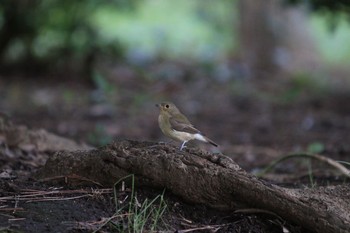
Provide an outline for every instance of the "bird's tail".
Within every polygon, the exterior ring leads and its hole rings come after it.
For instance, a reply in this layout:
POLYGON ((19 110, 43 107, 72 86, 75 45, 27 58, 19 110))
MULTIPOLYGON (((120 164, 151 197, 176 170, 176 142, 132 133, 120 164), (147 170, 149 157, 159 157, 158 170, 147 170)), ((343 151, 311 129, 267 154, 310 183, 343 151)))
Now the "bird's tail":
POLYGON ((211 140, 207 137, 200 133, 198 133, 194 135, 195 137, 195 139, 205 142, 212 144, 214 146, 218 147, 218 144, 217 144, 211 140))
POLYGON ((218 147, 218 144, 217 144, 211 140, 207 137, 205 137, 206 141, 207 142, 216 147, 218 147))

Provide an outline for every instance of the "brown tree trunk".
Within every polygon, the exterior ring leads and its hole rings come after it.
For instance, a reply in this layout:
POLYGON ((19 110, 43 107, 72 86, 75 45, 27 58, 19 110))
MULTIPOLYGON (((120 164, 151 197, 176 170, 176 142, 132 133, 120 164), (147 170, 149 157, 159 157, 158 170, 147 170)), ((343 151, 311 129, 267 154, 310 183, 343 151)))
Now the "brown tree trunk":
POLYGON ((150 143, 130 141, 121 141, 95 150, 70 152, 58 152, 52 156, 38 173, 36 178, 53 180, 52 177, 79 177, 105 185, 109 186, 129 174, 135 174, 137 184, 164 188, 190 202, 197 203, 202 203, 215 208, 232 210, 242 207, 258 208, 273 212, 285 219, 316 232, 350 232, 350 187, 345 185, 341 186, 323 187, 311 189, 287 189, 263 181, 241 169, 234 161, 224 155, 210 154, 198 150, 190 149, 183 152, 172 146, 150 143))
POLYGON ((304 9, 283 5, 283 1, 275 0, 255 1, 257 0, 240 0, 238 3, 239 14, 238 29, 240 56, 243 62, 249 70, 249 74, 253 77, 262 80, 271 80, 271 78, 276 78, 280 79, 284 72, 288 71, 293 73, 300 70, 309 70, 311 66, 314 68, 320 61, 319 55, 316 48, 311 34, 306 16, 306 12, 304 9))
POLYGON ((276 21, 276 18, 282 19, 278 0, 267 0, 263 1, 247 0, 240 0, 238 5, 240 17, 239 20, 239 38, 241 57, 250 70, 253 77, 257 77, 262 78, 267 77, 271 77, 271 74, 275 72, 277 67, 274 58, 275 51, 281 41, 278 37, 279 32, 275 27, 280 24, 285 24, 285 21, 276 21))

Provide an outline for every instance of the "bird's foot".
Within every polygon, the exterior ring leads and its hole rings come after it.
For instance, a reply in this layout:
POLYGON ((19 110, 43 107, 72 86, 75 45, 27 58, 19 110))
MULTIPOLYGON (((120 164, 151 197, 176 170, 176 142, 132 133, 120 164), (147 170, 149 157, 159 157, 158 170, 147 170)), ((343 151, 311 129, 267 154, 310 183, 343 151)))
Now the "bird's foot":
POLYGON ((183 148, 186 148, 185 143, 186 145, 187 141, 184 141, 181 146, 180 149, 181 152, 183 148))

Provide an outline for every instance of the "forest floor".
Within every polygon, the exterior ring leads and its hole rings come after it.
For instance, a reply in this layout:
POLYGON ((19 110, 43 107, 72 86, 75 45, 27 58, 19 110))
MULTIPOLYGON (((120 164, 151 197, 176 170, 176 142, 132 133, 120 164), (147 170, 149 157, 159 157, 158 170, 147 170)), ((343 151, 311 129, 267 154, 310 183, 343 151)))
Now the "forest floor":
MULTIPOLYGON (((96 80, 95 87, 75 81, 54 81, 50 79, 31 77, 0 78, 0 125, 12 125, 19 131, 28 132, 21 125, 34 130, 41 129, 77 141, 77 149, 101 146, 119 138, 147 141, 168 141, 161 133, 157 124, 158 111, 154 104, 163 100, 173 100, 195 125, 220 145, 219 150, 197 142, 190 145, 232 157, 246 171, 256 174, 277 158, 296 152, 306 152, 322 154, 335 160, 350 162, 350 107, 349 103, 350 93, 345 88, 321 86, 316 82, 301 80, 284 81, 275 85, 264 85, 259 90, 246 81, 221 81, 196 78, 179 80, 175 78, 162 79, 139 78, 126 72, 121 78, 101 78, 96 80)), ((301 227, 270 214, 245 211, 225 212, 186 202, 166 191, 141 187, 116 192, 113 187, 101 187, 97 184, 89 186, 53 186, 32 177, 57 148, 50 145, 37 145, 30 141, 24 143, 18 136, 10 142, 4 138, 4 131, 0 128, 0 232, 92 232, 99 229, 103 232, 137 232, 137 225, 135 209, 142 210, 142 204, 155 200, 153 210, 162 210, 158 205, 166 204, 165 212, 158 221, 158 232, 296 232, 307 232, 301 227), (117 204, 134 193, 137 201, 131 208, 118 209, 117 204), (165 199, 162 203, 159 195, 165 199)), ((318 161, 313 161, 303 158, 288 159, 277 165, 275 169, 262 177, 269 182, 287 187, 296 188, 343 184, 349 182, 336 171, 318 161)), ((152 219, 146 223, 146 233, 151 231, 152 219)))

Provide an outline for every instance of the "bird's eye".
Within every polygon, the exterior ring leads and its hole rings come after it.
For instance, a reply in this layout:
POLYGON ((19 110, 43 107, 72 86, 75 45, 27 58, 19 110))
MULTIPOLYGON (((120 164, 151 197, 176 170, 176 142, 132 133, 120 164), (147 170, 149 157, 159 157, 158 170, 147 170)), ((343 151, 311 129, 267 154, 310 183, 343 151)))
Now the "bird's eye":
POLYGON ((167 104, 166 103, 165 108, 169 108, 169 105, 167 104))

